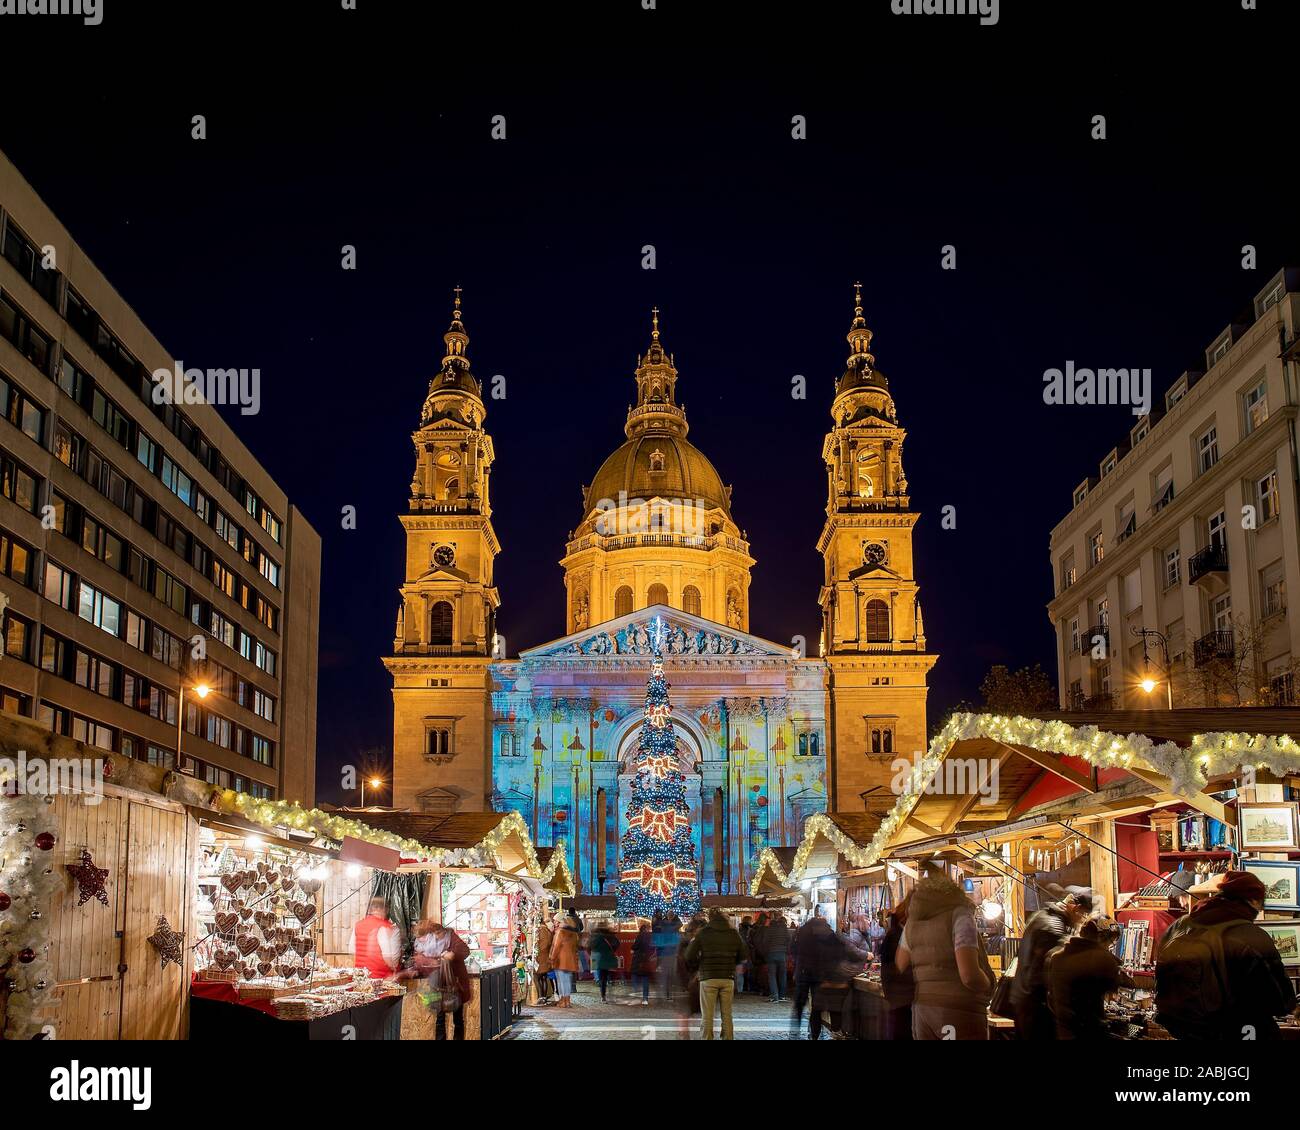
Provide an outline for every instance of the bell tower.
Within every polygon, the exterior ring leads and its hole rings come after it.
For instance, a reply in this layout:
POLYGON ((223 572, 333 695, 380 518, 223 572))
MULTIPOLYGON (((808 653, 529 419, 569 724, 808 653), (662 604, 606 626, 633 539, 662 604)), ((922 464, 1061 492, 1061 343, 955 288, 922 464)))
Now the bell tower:
POLYGON ((824 582, 820 592, 822 653, 829 667, 833 733, 832 797, 836 811, 860 811, 883 804, 893 760, 927 748, 926 715, 927 673, 939 657, 928 653, 914 567, 912 531, 920 516, 912 507, 902 461, 906 431, 899 425, 887 377, 877 369, 870 347, 873 336, 864 319, 860 284, 856 284, 854 317, 847 338, 850 352, 831 407, 832 425, 821 450, 828 481, 827 519, 817 546, 824 559, 824 582))
POLYGON ((407 512, 399 516, 406 534, 404 578, 400 590, 392 656, 384 661, 394 679, 394 806, 429 811, 479 810, 484 806, 488 762, 485 690, 499 603, 492 572, 499 545, 491 522, 490 471, 494 456, 492 440, 484 429, 485 410, 480 383, 471 370, 458 286, 440 370, 430 380, 417 429, 412 436, 416 459, 407 512))

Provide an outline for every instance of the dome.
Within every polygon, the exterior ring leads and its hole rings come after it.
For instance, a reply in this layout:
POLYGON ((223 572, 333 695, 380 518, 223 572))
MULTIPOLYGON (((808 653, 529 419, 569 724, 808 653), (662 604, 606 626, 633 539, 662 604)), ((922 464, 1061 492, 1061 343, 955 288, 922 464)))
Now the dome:
POLYGON ((730 518, 729 493, 709 459, 684 437, 665 432, 647 432, 628 440, 606 459, 587 490, 586 513, 590 514, 603 498, 618 502, 620 492, 626 492, 628 499, 656 497, 702 500, 706 509, 721 508, 730 518), (652 470, 652 456, 655 467, 662 465, 662 470, 652 470))

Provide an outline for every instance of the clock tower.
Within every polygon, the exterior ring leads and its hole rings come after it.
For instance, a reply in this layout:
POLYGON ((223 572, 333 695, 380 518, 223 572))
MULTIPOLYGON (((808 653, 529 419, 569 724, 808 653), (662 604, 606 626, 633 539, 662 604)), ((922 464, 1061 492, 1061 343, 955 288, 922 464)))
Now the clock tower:
POLYGON ((923 619, 914 572, 912 532, 920 514, 913 510, 903 467, 904 429, 899 425, 887 377, 876 368, 857 284, 854 317, 847 339, 851 349, 831 407, 833 423, 822 449, 828 479, 827 519, 817 546, 824 559, 824 582, 818 598, 822 613, 821 650, 829 669, 833 763, 830 771, 833 809, 840 811, 886 808, 896 799, 888 792, 893 759, 926 751, 927 676, 938 657, 927 652, 923 619))
POLYGON ((429 384, 417 430, 412 435, 416 460, 407 512, 399 516, 406 534, 405 568, 397 612, 393 654, 383 661, 394 679, 394 806, 426 811, 482 810, 487 788, 490 755, 486 689, 499 601, 492 570, 499 546, 491 521, 489 482, 494 453, 491 438, 484 429, 485 409, 480 382, 472 373, 468 357, 469 338, 462 319, 460 288, 456 288, 451 325, 444 336, 445 354, 440 368, 429 384))

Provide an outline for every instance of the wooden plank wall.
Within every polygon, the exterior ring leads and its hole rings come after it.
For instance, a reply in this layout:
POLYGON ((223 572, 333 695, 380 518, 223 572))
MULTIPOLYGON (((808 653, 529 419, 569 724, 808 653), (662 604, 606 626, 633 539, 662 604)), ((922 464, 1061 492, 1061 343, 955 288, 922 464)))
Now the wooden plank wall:
POLYGON ((365 916, 373 884, 373 869, 363 868, 360 874, 354 877, 347 874, 347 868, 334 864, 328 868, 328 875, 323 888, 321 931, 319 941, 321 957, 333 965, 351 965, 353 958, 350 948, 351 932, 356 922, 365 916))
POLYGON ((108 908, 94 898, 78 907, 78 888, 69 875, 50 906, 53 961, 60 987, 56 1037, 60 1039, 183 1039, 188 1033, 188 986, 192 968, 193 910, 198 844, 197 823, 179 803, 107 787, 109 792, 97 806, 84 803, 82 796, 62 794, 56 798, 59 868, 78 861, 83 847, 91 851, 97 866, 108 868, 108 908), (169 964, 165 969, 147 937, 155 931, 158 915, 166 915, 172 928, 186 932, 184 968, 169 964))

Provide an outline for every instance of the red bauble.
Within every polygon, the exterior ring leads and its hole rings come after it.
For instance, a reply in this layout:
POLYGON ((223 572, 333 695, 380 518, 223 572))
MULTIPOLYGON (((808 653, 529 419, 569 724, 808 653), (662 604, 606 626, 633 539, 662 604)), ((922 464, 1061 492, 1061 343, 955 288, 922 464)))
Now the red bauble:
POLYGON ((45 851, 52 850, 56 842, 56 838, 54 834, 48 831, 38 834, 35 838, 35 844, 38 849, 45 851))
POLYGON ((102 773, 105 779, 111 778, 113 771, 112 761, 106 758, 103 760, 102 773))
POLYGON ((36 959, 36 952, 29 947, 19 952, 18 957, 19 961, 25 964, 29 964, 36 959))
POLYGON ((763 807, 767 806, 768 802, 768 797, 759 795, 756 802, 759 807, 763 807))
POLYGON ((8 910, 11 904, 11 898, 6 892, 0 892, 0 912, 8 910))

